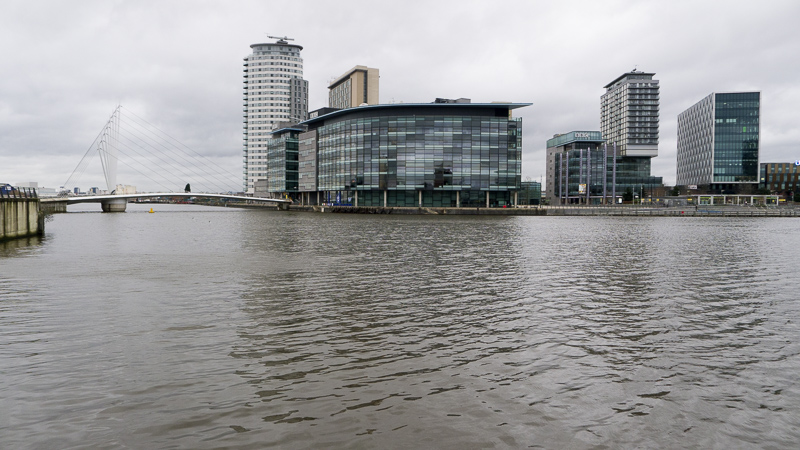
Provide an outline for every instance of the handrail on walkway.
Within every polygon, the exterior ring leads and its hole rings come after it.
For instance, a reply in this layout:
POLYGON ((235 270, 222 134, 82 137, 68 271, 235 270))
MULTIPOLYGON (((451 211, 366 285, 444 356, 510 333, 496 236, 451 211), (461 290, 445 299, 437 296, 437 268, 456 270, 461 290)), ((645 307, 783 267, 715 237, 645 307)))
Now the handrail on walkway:
POLYGON ((9 185, 0 186, 0 198, 28 199, 34 199, 39 198, 35 188, 20 187, 16 187, 9 185))

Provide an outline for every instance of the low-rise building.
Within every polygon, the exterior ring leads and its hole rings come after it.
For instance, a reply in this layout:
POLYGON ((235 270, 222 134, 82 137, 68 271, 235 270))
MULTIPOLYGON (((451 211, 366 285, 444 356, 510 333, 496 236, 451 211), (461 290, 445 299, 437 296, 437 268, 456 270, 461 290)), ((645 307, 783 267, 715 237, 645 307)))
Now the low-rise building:
POLYGON ((131 185, 127 185, 117 184, 114 191, 115 194, 119 195, 136 194, 137 190, 136 186, 131 185))
POLYGON ((547 141, 547 174, 546 189, 548 202, 552 205, 575 204, 605 204, 620 203, 626 193, 632 196, 650 196, 653 189, 662 185, 662 178, 651 176, 651 158, 647 156, 624 156, 619 154, 615 143, 609 146, 599 131, 573 131, 565 134, 558 134, 547 141))
POLYGON ((800 187, 800 159, 793 162, 775 163, 760 163, 759 188, 769 190, 770 192, 780 194, 786 196, 791 196, 798 192, 798 187, 800 187))
POLYGON ((267 178, 267 190, 272 197, 291 198, 296 198, 298 193, 298 159, 299 135, 303 130, 302 128, 290 127, 273 131, 271 137, 267 142, 267 178))
POLYGON ((339 110, 313 118, 301 123, 309 129, 299 137, 303 144, 303 166, 300 172, 302 201, 310 203, 349 204, 360 206, 428 206, 435 207, 466 206, 503 206, 517 204, 520 186, 522 143, 521 119, 510 117, 514 109, 530 105, 525 103, 418 103, 365 106, 339 110), (316 184, 311 182, 315 172, 316 184))
POLYGON ((520 187, 518 198, 518 205, 541 205, 542 196, 541 183, 534 181, 522 181, 520 187))

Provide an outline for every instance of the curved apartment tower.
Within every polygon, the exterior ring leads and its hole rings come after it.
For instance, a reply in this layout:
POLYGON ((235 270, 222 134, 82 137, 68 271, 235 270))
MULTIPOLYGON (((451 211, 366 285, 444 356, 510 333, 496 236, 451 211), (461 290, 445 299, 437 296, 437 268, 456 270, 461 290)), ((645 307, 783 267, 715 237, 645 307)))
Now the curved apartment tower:
POLYGON ((251 45, 252 53, 244 59, 244 85, 243 98, 244 102, 243 161, 243 187, 245 192, 253 193, 255 181, 267 178, 267 143, 271 137, 271 132, 286 124, 300 123, 308 118, 308 82, 303 79, 303 61, 300 55, 303 46, 287 43, 291 39, 284 37, 273 43, 261 43, 251 45))

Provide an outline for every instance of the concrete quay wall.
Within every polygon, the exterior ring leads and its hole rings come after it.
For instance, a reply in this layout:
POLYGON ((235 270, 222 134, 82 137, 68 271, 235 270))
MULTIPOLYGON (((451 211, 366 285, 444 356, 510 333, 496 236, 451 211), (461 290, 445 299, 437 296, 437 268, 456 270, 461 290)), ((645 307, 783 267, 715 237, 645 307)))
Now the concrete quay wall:
POLYGON ((26 237, 43 234, 44 230, 44 216, 39 214, 39 199, 35 198, 0 198, 0 241, 26 237))
POLYGON ((66 199, 60 198, 49 198, 45 199, 40 199, 40 211, 44 213, 66 213, 68 203, 66 199))
POLYGON ((713 206, 696 208, 692 207, 658 207, 608 206, 602 207, 580 206, 549 206, 506 208, 461 208, 405 207, 386 207, 320 206, 304 206, 292 205, 289 210, 330 213, 377 214, 455 215, 536 216, 629 216, 652 217, 800 217, 800 208, 784 207, 752 207, 713 206))
POLYGON ((649 207, 627 206, 609 206, 603 207, 581 206, 572 207, 568 206, 546 206, 541 208, 547 210, 546 215, 555 216, 629 216, 652 217, 800 217, 800 208, 783 206, 778 207, 729 206, 702 205, 696 208, 692 206, 682 207, 649 207))
MULTIPOLYGON (((470 215, 520 216, 526 215, 537 216, 628 216, 651 217, 800 217, 800 206, 761 207, 751 206, 720 206, 710 205, 678 207, 643 207, 627 205, 623 206, 540 206, 509 208, 464 208, 444 207, 440 208, 430 207, 370 207, 299 205, 289 206, 289 211, 302 212, 368 214, 470 215)), ((273 205, 267 205, 236 203, 229 203, 228 206, 234 207, 278 209, 273 205)))
POLYGON ((451 207, 366 207, 344 206, 301 206, 291 205, 290 210, 310 211, 328 213, 378 214, 423 215, 537 215, 544 215, 543 210, 532 208, 484 208, 472 207, 468 208, 464 207, 459 208, 451 207))

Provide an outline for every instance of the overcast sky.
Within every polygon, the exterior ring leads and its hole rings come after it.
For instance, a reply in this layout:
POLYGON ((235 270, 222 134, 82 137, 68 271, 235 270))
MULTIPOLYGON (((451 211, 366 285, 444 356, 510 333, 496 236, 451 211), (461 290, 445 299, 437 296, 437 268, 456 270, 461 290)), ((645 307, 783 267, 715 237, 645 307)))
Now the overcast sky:
MULTIPOLYGON (((0 182, 18 183, 36 181, 44 187, 62 186, 119 103, 237 176, 231 183, 241 188, 242 156, 242 61, 253 43, 272 42, 267 35, 289 36, 302 47, 311 110, 327 105, 327 82, 357 64, 380 68, 380 102, 428 102, 437 97, 468 97, 474 102, 506 101, 534 103, 514 113, 523 118, 523 177, 537 181, 545 175, 545 141, 554 134, 577 130, 599 130, 600 97, 606 84, 632 68, 656 73, 661 89, 659 157, 653 159, 653 175, 664 177, 665 185, 675 182, 677 115, 712 92, 761 90, 762 96, 760 160, 765 163, 800 160, 800 29, 800 0, 737 1, 435 1, 171 1, 73 1, 3 0, 0 4, 0 182)), ((101 175, 86 174, 80 187, 104 186, 101 175)), ((117 180, 150 191, 147 180, 133 178, 117 180)))

